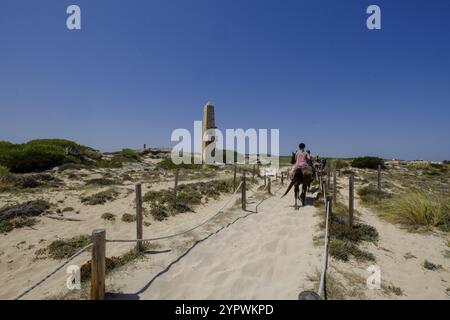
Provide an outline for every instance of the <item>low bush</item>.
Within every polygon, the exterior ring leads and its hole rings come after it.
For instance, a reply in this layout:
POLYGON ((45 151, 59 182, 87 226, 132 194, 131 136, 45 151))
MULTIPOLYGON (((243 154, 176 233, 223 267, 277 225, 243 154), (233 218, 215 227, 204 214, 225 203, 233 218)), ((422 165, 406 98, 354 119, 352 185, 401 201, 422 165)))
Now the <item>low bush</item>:
POLYGON ((92 195, 83 197, 81 200, 81 202, 87 205, 97 205, 106 203, 106 202, 115 200, 119 193, 113 189, 109 189, 92 195))
POLYGON ((0 165, 7 167, 12 173, 24 173, 47 170, 67 163, 80 163, 87 160, 90 157, 98 158, 98 154, 94 150, 84 146, 79 145, 71 141, 59 139, 47 139, 43 140, 33 140, 23 144, 14 144, 7 142, 0 142, 0 165))
POLYGON ((368 156, 364 157, 354 158, 350 165, 355 168, 370 169, 377 169, 380 164, 382 168, 386 167, 384 165, 384 160, 380 158, 376 157, 372 157, 368 156))
POLYGON ((35 254, 40 258, 47 256, 53 259, 59 260, 69 258, 79 250, 87 245, 91 242, 91 237, 88 235, 82 235, 67 239, 62 239, 56 240, 52 242, 44 249, 38 250, 35 254))
POLYGON ((114 185, 118 183, 115 180, 103 178, 98 178, 96 179, 91 179, 87 181, 86 180, 86 185, 107 186, 114 185))
POLYGON ((126 214, 123 214, 121 219, 123 222, 132 223, 130 222, 135 222, 136 220, 136 215, 125 213, 126 214))
POLYGON ((101 218, 108 221, 115 221, 116 217, 114 214, 110 213, 106 213, 102 214, 101 218))

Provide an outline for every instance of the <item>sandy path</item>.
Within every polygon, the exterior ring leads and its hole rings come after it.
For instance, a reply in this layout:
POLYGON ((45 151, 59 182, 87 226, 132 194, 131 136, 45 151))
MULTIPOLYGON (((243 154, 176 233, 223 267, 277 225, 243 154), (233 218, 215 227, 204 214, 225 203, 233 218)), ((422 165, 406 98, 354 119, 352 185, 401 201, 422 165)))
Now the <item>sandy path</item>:
MULTIPOLYGON (((314 287, 308 280, 308 276, 314 275, 321 265, 321 248, 313 245, 313 237, 317 232, 319 217, 315 214, 316 210, 311 204, 297 211, 291 206, 293 202, 292 196, 280 200, 280 192, 259 205, 258 213, 250 212, 245 213, 237 207, 226 214, 230 217, 216 226, 209 226, 210 231, 200 237, 196 245, 189 247, 188 253, 171 266, 167 271, 156 277, 154 276, 164 268, 147 268, 143 265, 137 266, 125 274, 118 274, 114 276, 116 280, 114 284, 121 287, 120 291, 124 293, 137 292, 140 299, 297 299, 299 292, 314 287), (220 225, 227 226, 218 232, 213 231, 220 229, 220 225), (246 217, 236 220, 236 217, 246 217)), ((255 211, 256 200, 247 209, 255 211)))

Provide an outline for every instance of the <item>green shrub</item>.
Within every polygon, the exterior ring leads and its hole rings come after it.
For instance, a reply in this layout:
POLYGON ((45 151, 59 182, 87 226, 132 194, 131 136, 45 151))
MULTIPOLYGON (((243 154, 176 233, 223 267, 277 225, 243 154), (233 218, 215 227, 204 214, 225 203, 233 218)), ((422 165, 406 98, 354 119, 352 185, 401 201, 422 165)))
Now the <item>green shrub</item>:
POLYGON ((87 157, 91 157, 98 158, 98 154, 92 149, 77 144, 71 141, 59 139, 47 139, 45 140, 33 140, 23 144, 14 144, 7 142, 0 142, 0 164, 8 168, 11 172, 18 173, 24 173, 45 170, 68 163, 79 163, 86 160, 87 157))
POLYGON ((383 169, 384 167, 384 160, 380 158, 376 157, 365 156, 367 157, 362 157, 356 158, 351 162, 351 166, 356 168, 371 169, 377 169, 380 164, 383 169))

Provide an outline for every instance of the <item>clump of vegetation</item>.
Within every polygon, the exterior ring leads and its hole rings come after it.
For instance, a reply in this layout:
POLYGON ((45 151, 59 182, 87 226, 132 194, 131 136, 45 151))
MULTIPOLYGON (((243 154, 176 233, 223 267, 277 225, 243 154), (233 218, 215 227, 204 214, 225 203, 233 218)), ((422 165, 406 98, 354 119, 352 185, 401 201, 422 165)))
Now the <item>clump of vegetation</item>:
POLYGON ((69 258, 79 250, 87 245, 91 243, 91 237, 88 235, 81 235, 68 239, 62 239, 56 240, 50 243, 46 248, 38 250, 35 252, 37 258, 40 259, 47 257, 58 260, 69 258))
POLYGON ((425 260, 423 264, 423 267, 426 269, 434 271, 437 270, 441 269, 442 267, 441 265, 437 265, 427 260, 425 260))
MULTIPOLYGON (((352 227, 349 226, 348 217, 348 208, 344 205, 338 202, 333 208, 333 214, 330 218, 329 232, 330 236, 330 240, 329 245, 330 255, 337 259, 344 261, 349 261, 350 256, 352 256, 359 261, 375 261, 375 256, 371 253, 360 249, 358 245, 364 242, 368 242, 377 243, 379 235, 377 231, 374 227, 361 223, 354 222, 352 227)), ((323 229, 325 226, 325 221, 320 225, 323 229)), ((321 206, 323 208, 323 202, 321 206)))
POLYGON ((349 167, 349 162, 345 160, 341 159, 332 159, 330 162, 330 167, 334 170, 341 170, 345 168, 349 167))
POLYGON ((232 187, 232 180, 213 180, 213 181, 179 185, 176 198, 173 189, 169 189, 157 191, 150 190, 144 195, 143 200, 145 202, 150 202, 152 208, 151 213, 155 218, 157 220, 163 220, 172 214, 182 213, 192 211, 192 206, 201 204, 203 199, 214 198, 218 198, 221 193, 231 191, 232 187))
POLYGON ((0 221, 0 232, 5 233, 12 231, 13 229, 27 227, 31 227, 38 223, 38 221, 36 218, 22 217, 16 217, 8 220, 0 221))
POLYGON ((101 218, 108 221, 115 221, 116 217, 114 214, 110 213, 106 213, 102 214, 101 218))
POLYGON ((6 167, 2 165, 0 165, 0 177, 1 177, 7 174, 8 172, 9 174, 9 169, 6 167))
POLYGON ((371 261, 371 262, 375 261, 375 257, 372 253, 359 249, 357 245, 348 241, 344 241, 337 239, 330 242, 330 255, 337 259, 341 260, 346 262, 349 261, 349 256, 351 255, 359 261, 371 261))
POLYGON ((115 200, 119 194, 116 190, 112 189, 108 189, 108 190, 103 191, 92 195, 83 197, 81 200, 81 202, 87 205, 94 205, 105 204, 106 202, 115 200))
POLYGON ((166 158, 158 163, 157 166, 158 167, 167 170, 174 170, 178 168, 183 169, 199 169, 203 166, 200 164, 194 164, 194 158, 192 158, 192 160, 190 164, 180 164, 178 165, 174 164, 171 158, 166 158))
POLYGON ((355 168, 370 169, 377 169, 380 164, 383 169, 384 167, 384 160, 380 158, 376 157, 373 157, 368 156, 364 157, 354 158, 350 165, 355 168))
POLYGON ((99 154, 94 149, 79 145, 71 141, 60 139, 46 139, 42 140, 36 140, 30 141, 24 144, 14 144, 4 141, 0 142, 0 165, 7 167, 12 173, 24 173, 47 170, 68 163, 77 163, 88 162, 93 158, 98 158, 99 154))
POLYGON ((169 215, 170 215, 166 209, 166 208, 159 206, 155 206, 157 207, 153 207, 150 212, 154 219, 158 221, 162 221, 169 217, 169 215))
POLYGON ((450 196, 445 194, 429 194, 423 191, 417 190, 411 190, 395 197, 385 205, 382 208, 381 216, 394 223, 398 223, 416 228, 419 227, 429 227, 427 228, 437 227, 443 230, 450 230, 450 196))
POLYGON ((33 217, 35 217, 40 215, 50 208, 50 204, 46 201, 42 200, 34 200, 17 205, 0 208, 0 232, 9 232, 16 228, 30 227, 34 225, 39 221, 33 217))
MULTIPOLYGON (((143 250, 139 251, 134 248, 122 255, 117 257, 115 256, 111 257, 106 257, 105 261, 106 267, 106 272, 107 274, 113 271, 118 268, 123 266, 135 260, 142 259, 144 256, 146 250, 155 249, 157 245, 146 242, 142 243, 143 250)), ((81 277, 82 282, 89 280, 91 275, 91 261, 89 261, 82 265, 80 269, 81 277)))
POLYGON ((103 178, 98 178, 96 179, 91 179, 87 181, 86 180, 86 185, 104 186, 108 186, 116 184, 116 181, 111 179, 103 178))
POLYGON ((371 184, 370 185, 363 187, 357 189, 356 191, 360 198, 363 203, 367 205, 376 205, 381 204, 382 200, 389 199, 390 195, 386 192, 382 190, 380 192, 378 189, 375 185, 371 184))
POLYGON ((58 171, 63 172, 61 171, 72 170, 79 170, 88 168, 89 166, 84 164, 76 163, 66 163, 58 167, 58 171))
POLYGON ((123 214, 121 219, 123 222, 132 223, 130 222, 135 222, 136 220, 136 215, 125 213, 126 214, 123 214))
POLYGON ((66 207, 62 209, 61 212, 71 212, 75 210, 73 207, 66 207))

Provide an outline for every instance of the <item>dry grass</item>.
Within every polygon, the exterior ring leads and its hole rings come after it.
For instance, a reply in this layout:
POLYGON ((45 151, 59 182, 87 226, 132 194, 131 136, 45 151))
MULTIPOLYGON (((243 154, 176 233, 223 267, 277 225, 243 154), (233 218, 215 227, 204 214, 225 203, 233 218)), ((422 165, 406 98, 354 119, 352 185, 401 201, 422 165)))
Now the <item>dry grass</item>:
POLYGON ((429 228, 438 227, 446 231, 450 230, 450 195, 440 194, 431 194, 418 190, 411 190, 400 195, 394 198, 382 208, 381 216, 392 222, 410 226, 416 228, 421 227, 425 227, 429 228))

